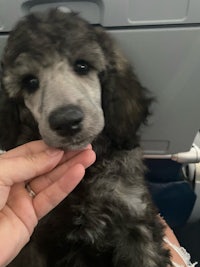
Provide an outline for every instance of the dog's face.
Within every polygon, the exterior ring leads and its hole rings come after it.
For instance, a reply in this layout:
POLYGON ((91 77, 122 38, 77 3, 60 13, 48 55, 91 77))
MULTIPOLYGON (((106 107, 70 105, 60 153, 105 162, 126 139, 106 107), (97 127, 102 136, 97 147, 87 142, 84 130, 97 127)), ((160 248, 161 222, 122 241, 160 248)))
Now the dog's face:
POLYGON ((92 27, 76 16, 71 14, 67 15, 60 12, 59 17, 56 21, 50 18, 45 20, 33 17, 24 20, 11 34, 8 46, 7 53, 11 53, 9 63, 3 63, 7 66, 5 69, 3 83, 6 90, 10 97, 22 97, 26 106, 30 111, 38 124, 40 134, 42 138, 48 145, 56 147, 75 149, 83 147, 92 141, 102 130, 104 126, 104 117, 101 105, 101 87, 99 79, 99 75, 105 68, 105 60, 104 55, 99 45, 95 40, 92 27), (66 16, 63 21, 62 16, 66 16), (35 18, 35 22, 30 20, 35 18), (66 24, 68 28, 66 31, 66 24))
MULTIPOLYGON (((22 100, 37 122, 42 139, 51 146, 74 149, 80 148, 93 141, 102 130, 103 133, 99 140, 103 140, 118 149, 132 149, 137 143, 137 130, 141 123, 145 121, 151 99, 146 95, 147 90, 141 86, 134 74, 131 67, 111 37, 102 29, 98 27, 94 27, 73 13, 67 14, 57 10, 52 10, 45 13, 28 15, 18 23, 11 33, 6 46, 2 60, 2 83, 7 99, 12 98, 17 99, 16 106, 18 108, 18 100, 22 100)), ((19 131, 13 130, 10 140, 6 140, 6 147, 10 148, 18 142, 19 131)), ((13 128, 21 129, 26 136, 20 124, 22 121, 20 116, 17 122, 13 123, 13 128)), ((12 107, 7 117, 14 118, 17 111, 12 107)), ((5 115, 1 115, 0 126, 6 120, 5 115)), ((19 143, 32 139, 22 137, 19 143)), ((0 134, 0 139, 4 143, 5 138, 2 139, 0 134)))

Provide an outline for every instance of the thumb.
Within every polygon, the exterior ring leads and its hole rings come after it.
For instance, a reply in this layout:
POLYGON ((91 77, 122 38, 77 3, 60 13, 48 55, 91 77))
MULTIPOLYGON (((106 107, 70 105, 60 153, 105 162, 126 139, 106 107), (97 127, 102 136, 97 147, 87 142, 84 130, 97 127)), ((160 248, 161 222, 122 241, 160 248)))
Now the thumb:
POLYGON ((27 154, 23 156, 12 157, 6 158, 1 158, 0 161, 0 185, 3 186, 11 186, 15 183, 22 182, 38 176, 50 171, 51 170, 58 164, 62 157, 64 153, 62 150, 50 148, 46 150, 35 154, 27 154))

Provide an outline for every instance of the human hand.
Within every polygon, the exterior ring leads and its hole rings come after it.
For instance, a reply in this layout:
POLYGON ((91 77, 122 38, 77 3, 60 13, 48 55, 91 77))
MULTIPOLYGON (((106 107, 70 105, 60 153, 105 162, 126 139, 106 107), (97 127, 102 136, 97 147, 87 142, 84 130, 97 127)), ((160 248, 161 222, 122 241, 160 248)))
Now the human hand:
POLYGON ((69 194, 81 180, 85 173, 85 169, 95 161, 95 155, 90 146, 81 151, 70 151, 65 153, 61 150, 50 149, 41 141, 35 141, 13 149, 0 156, 0 267, 5 266, 17 255, 24 245, 28 242, 33 231, 39 220, 51 210, 69 194), (25 186, 28 181, 30 186, 36 195, 31 197, 25 186))

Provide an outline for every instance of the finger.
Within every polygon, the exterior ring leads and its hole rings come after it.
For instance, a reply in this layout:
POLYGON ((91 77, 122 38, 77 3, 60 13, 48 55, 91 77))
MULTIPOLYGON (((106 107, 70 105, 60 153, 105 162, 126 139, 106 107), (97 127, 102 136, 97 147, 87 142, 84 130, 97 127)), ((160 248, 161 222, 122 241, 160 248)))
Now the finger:
POLYGON ((33 141, 17 147, 8 151, 0 156, 0 158, 7 158, 14 157, 23 156, 31 154, 35 154, 43 151, 49 148, 48 147, 42 140, 41 140, 37 140, 39 141, 33 141))
MULTIPOLYGON (((14 185, 13 185, 10 191, 9 197, 7 201, 7 205, 13 213, 17 218, 17 219, 21 221, 28 231, 29 235, 31 235, 33 231, 34 228, 38 222, 38 220, 34 210, 32 200, 24 186, 24 183, 18 183, 14 185)), ((14 217, 13 220, 14 222, 14 217)))
POLYGON ((42 175, 42 176, 32 180, 30 184, 31 187, 33 191, 37 194, 49 186, 62 176, 68 171, 68 169, 77 164, 80 164, 84 166, 84 168, 88 168, 91 164, 93 164, 96 158, 95 152, 89 149, 90 150, 85 150, 80 152, 72 158, 69 160, 60 165, 50 172, 46 174, 42 175))
POLYGON ((62 157, 64 152, 60 150, 51 149, 47 149, 47 150, 41 152, 37 154, 31 154, 24 156, 20 156, 13 158, 1 158, 0 163, 0 170, 1 168, 0 177, 0 183, 1 185, 10 186, 16 183, 28 180, 43 174, 51 170, 58 164, 62 157))
POLYGON ((85 147, 85 148, 77 150, 65 151, 65 152, 61 161, 60 160, 60 164, 61 164, 66 161, 67 161, 71 158, 75 156, 85 150, 91 150, 92 148, 91 144, 90 144, 85 147))
POLYGON ((85 167, 80 164, 76 165, 75 165, 68 170, 68 172, 54 183, 47 188, 41 192, 33 199, 33 203, 36 214, 38 218, 39 219, 43 217, 44 216, 62 201, 72 190, 76 187, 83 177, 85 173, 85 167))
MULTIPOLYGON (((33 141, 17 147, 8 151, 0 156, 0 160, 2 158, 8 158, 12 157, 23 156, 31 154, 35 154, 46 150, 48 149, 48 146, 41 140, 36 140, 38 141, 33 141)), ((77 154, 81 152, 83 150, 82 148, 82 150, 66 151, 64 154, 62 161, 63 162, 67 160, 77 154)), ((83 149, 85 149, 91 149, 91 145, 90 144, 83 149)))

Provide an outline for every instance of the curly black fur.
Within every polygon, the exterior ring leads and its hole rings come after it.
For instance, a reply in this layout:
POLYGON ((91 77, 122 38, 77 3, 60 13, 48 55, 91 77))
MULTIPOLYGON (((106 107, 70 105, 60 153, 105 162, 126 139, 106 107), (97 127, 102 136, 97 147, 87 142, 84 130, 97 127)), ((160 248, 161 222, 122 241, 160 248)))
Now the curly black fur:
MULTIPOLYGON (((8 266, 21 267, 29 266, 34 267, 66 267, 166 267, 170 265, 169 252, 163 248, 163 227, 157 218, 144 179, 145 168, 143 164, 141 151, 138 145, 137 131, 141 123, 145 122, 149 109, 151 98, 147 96, 147 90, 142 87, 136 78, 130 65, 120 52, 110 36, 103 29, 93 27, 74 14, 66 14, 56 10, 43 14, 31 14, 17 24, 10 36, 3 56, 2 83, 0 110, 0 143, 4 149, 9 149, 25 142, 41 138, 37 121, 24 103, 25 94, 19 85, 19 79, 22 62, 17 60, 21 54, 28 53, 35 61, 43 65, 43 69, 48 68, 54 59, 55 54, 67 57, 70 65, 78 51, 84 48, 84 54, 92 63, 99 79, 101 87, 102 107, 105 121, 103 129, 95 137, 92 143, 97 155, 97 162, 88 169, 84 178, 74 191, 58 206, 44 218, 40 221, 30 241, 14 261, 8 266), (91 42, 95 49, 90 46, 91 42)), ((37 63, 35 70, 37 74, 37 63)), ((24 64, 27 64, 26 58, 24 64)))

